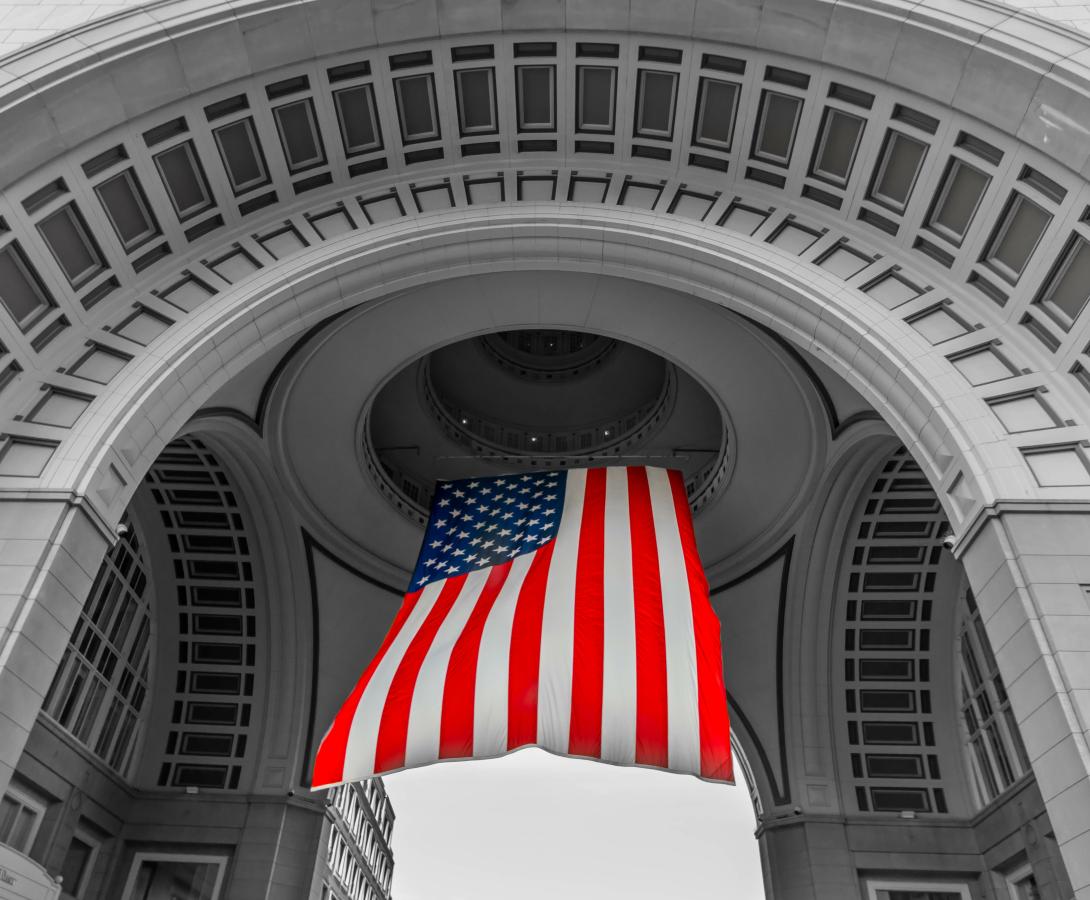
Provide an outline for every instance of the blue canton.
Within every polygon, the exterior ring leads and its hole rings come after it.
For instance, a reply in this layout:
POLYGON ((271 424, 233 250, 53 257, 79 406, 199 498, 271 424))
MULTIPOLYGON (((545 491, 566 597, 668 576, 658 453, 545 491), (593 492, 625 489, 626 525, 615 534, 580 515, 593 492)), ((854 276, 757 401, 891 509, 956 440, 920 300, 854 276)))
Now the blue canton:
POLYGON ((566 482, 566 472, 539 473, 439 482, 425 536, 409 590, 416 591, 432 582, 496 565, 537 549, 556 537, 563 505, 566 482))

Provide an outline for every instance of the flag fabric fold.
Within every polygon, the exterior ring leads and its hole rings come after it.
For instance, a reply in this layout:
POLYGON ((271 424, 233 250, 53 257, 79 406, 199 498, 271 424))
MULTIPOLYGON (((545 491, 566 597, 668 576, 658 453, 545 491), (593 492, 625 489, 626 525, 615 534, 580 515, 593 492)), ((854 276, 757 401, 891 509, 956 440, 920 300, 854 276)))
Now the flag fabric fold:
POLYGON ((312 782, 315 789, 444 760, 495 757, 526 746, 623 765, 651 766, 733 784, 727 703, 723 682, 720 629, 697 552, 683 480, 678 471, 644 467, 614 467, 440 482, 417 565, 404 601, 379 649, 336 716, 317 750, 312 782))

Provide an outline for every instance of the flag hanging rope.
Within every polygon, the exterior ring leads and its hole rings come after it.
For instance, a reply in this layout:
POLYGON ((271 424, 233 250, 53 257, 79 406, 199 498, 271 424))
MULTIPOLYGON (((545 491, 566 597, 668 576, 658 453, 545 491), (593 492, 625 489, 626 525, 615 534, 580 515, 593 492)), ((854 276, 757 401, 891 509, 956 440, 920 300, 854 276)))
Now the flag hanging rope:
POLYGON ((711 606, 697 550, 682 475, 674 470, 631 466, 440 482, 410 589, 379 650, 334 719, 316 754, 312 786, 323 787, 444 760, 495 757, 525 746, 624 765, 651 766, 733 783, 726 694, 723 685, 719 622, 711 606))

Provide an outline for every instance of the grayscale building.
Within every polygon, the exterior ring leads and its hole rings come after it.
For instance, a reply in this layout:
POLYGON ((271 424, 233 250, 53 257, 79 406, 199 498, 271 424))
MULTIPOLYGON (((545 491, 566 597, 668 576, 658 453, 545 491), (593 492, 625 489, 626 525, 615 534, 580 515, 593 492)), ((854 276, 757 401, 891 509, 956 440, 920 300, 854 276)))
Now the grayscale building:
POLYGON ((156 3, 0 6, 0 898, 237 900, 389 896, 391 811, 378 782, 327 794, 308 790, 315 745, 399 606, 435 478, 611 462, 656 462, 682 469, 723 636, 737 756, 751 789, 768 896, 777 900, 1090 900, 1090 34, 1086 7, 968 0, 160 0, 156 3))

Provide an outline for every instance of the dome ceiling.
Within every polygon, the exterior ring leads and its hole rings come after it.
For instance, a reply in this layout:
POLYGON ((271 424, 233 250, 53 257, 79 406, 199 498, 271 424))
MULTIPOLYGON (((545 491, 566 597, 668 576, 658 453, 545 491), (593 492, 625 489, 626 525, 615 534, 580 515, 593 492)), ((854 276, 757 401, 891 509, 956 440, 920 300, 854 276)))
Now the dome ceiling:
MULTIPOLYGON (((434 480, 556 466, 647 464, 679 468, 685 473, 702 553, 713 580, 764 557, 796 522, 829 458, 834 437, 823 407, 821 380, 837 380, 815 363, 812 371, 757 326, 689 295, 618 278, 551 272, 513 272, 456 279, 361 307, 304 340, 271 375, 262 426, 283 484, 311 533, 349 559, 371 559, 396 581, 415 559, 434 480), (496 360, 496 345, 513 346, 505 332, 529 338, 532 350, 518 352, 558 371, 576 369, 573 360, 603 354, 597 365, 548 381, 496 360)), ((845 384, 830 402, 860 403, 845 384)), ((226 390, 212 400, 214 408, 241 401, 226 390)), ((259 379, 239 379, 253 391, 259 379)))
POLYGON ((588 333, 538 329, 497 333, 448 345, 405 367, 379 392, 370 411, 367 436, 379 465, 419 514, 428 508, 435 479, 471 477, 484 472, 624 464, 647 464, 681 469, 698 506, 704 503, 703 489, 728 466, 727 433, 717 404, 693 378, 657 355, 628 343, 588 333))

